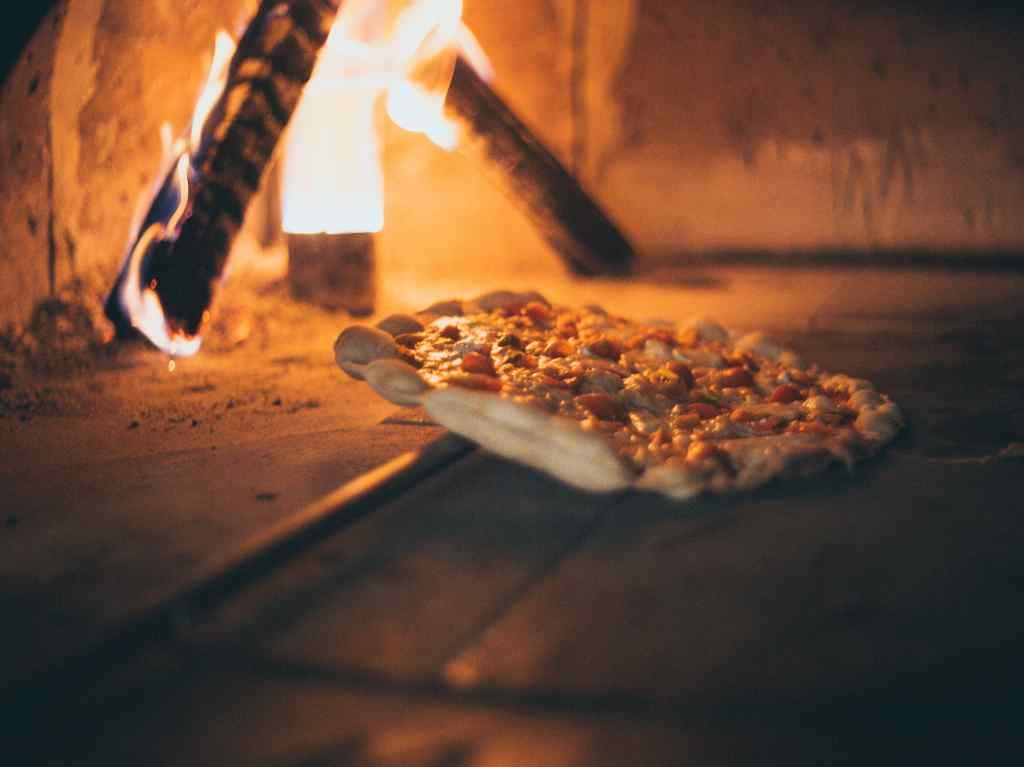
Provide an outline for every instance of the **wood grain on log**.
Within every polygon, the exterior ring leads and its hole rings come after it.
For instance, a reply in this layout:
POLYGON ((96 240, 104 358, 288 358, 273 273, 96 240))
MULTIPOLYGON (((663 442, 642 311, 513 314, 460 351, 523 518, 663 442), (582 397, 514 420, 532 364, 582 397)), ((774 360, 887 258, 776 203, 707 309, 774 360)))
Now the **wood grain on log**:
POLYGON ((513 202, 521 206, 548 242, 575 272, 586 274, 619 274, 627 272, 636 257, 633 248, 617 227, 554 155, 462 57, 457 57, 446 106, 466 126, 468 134, 479 143, 490 168, 513 202))
MULTIPOLYGON (((190 171, 191 199, 186 217, 177 236, 157 241, 145 258, 140 274, 141 285, 154 284, 170 327, 195 336, 212 301, 231 246, 281 136, 290 119, 335 20, 342 0, 264 0, 241 38, 230 65, 226 86, 205 124, 198 147, 193 148, 190 171)), ((120 279, 106 310, 119 329, 131 327, 113 298, 119 291, 120 279)))

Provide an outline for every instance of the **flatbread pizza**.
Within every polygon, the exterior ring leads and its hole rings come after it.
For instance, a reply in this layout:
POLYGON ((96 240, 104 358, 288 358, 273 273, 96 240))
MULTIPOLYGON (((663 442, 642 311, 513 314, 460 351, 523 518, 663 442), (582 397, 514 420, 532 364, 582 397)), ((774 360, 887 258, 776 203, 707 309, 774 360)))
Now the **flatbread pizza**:
POLYGON ((866 380, 827 373, 760 333, 734 333, 703 317, 678 326, 630 321, 594 305, 576 309, 552 305, 536 292, 498 291, 470 301, 442 301, 414 315, 391 315, 372 327, 355 325, 343 330, 334 347, 339 367, 397 405, 421 405, 434 421, 500 455, 538 469, 584 490, 605 492, 634 487, 685 500, 706 491, 720 493, 750 489, 780 477, 811 474, 835 463, 849 465, 873 454, 896 436, 904 422, 898 406, 866 380))

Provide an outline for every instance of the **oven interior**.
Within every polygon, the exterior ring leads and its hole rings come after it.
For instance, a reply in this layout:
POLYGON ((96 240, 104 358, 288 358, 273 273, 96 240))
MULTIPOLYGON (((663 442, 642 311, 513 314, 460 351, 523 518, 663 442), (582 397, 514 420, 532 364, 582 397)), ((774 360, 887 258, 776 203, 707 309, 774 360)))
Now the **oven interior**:
MULTIPOLYGON (((0 443, 0 603, 7 611, 0 678, 26 763, 122 763, 157 753, 169 763, 404 764, 664 764, 704 754, 711 763, 744 763, 768 754, 797 761, 985 757, 1012 764, 1024 749, 1011 717, 1020 701, 1018 512, 1024 439, 1024 99, 1019 43, 1024 15, 1011 4, 931 0, 802 2, 621 0, 350 2, 359 12, 460 14, 492 88, 626 238, 637 255, 628 275, 579 275, 523 204, 532 192, 472 129, 447 149, 389 113, 376 74, 308 87, 295 118, 305 127, 281 139, 238 233, 197 354, 184 356, 118 336, 104 308, 167 159, 166 133, 185 135, 210 72, 219 29, 237 38, 260 4, 249 0, 61 0, 7 31, 0 117, 0 443), (905 408, 911 427, 887 453, 857 470, 681 506, 645 495, 592 497, 458 443, 412 486, 363 498, 383 465, 448 438, 419 412, 383 403, 335 368, 332 341, 353 318, 341 305, 295 295, 300 232, 286 231, 285 210, 312 212, 337 193, 325 259, 370 242, 372 318, 497 289, 538 290, 555 303, 595 303, 636 319, 712 316, 726 326, 771 332, 825 367, 871 379, 905 408), (285 557, 257 558, 329 508, 343 509, 285 557)), ((436 60, 403 61, 399 80, 437 94, 436 60)), ((315 252, 312 291, 327 282, 315 252)), ((338 266, 341 286, 366 278, 338 266)))

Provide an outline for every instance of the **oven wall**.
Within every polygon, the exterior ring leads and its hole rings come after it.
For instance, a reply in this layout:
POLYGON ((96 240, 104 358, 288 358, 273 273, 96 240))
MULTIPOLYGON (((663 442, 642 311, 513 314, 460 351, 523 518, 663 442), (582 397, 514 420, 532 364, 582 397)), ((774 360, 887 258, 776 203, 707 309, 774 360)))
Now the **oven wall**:
POLYGON ((754 0, 561 0, 527 3, 516 14, 495 14, 492 3, 467 1, 467 17, 495 61, 502 90, 566 157, 576 156, 581 174, 648 254, 729 249, 908 249, 973 250, 1018 249, 1024 241, 1024 69, 1020 65, 1024 5, 958 0, 905 0, 889 3, 860 0, 799 0, 785 4, 754 0))
POLYGON ((221 26, 233 31, 253 6, 253 0, 61 0, 42 23, 0 90, 0 270, 0 324, 24 321, 38 300, 77 277, 92 286, 111 284, 123 253, 136 203, 153 182, 161 158, 160 125, 167 120, 178 132, 186 125, 209 64, 215 32, 221 26))
MULTIPOLYGON (((731 251, 871 251, 885 255, 923 249, 972 255, 1022 249, 1024 230, 1024 73, 1018 62, 1022 12, 995 2, 838 0, 781 4, 754 0, 525 0, 515 3, 466 0, 466 18, 495 62, 499 89, 607 207, 648 259, 731 251)), ((119 263, 134 205, 158 167, 160 122, 184 126, 205 71, 215 28, 234 25, 252 5, 249 0, 65 0, 41 27, 0 93, 0 228, 0 322, 22 321, 37 300, 76 276, 95 286, 109 283, 119 263)), ((482 175, 471 151, 448 156, 419 139, 386 129, 386 230, 381 236, 381 274, 422 278, 452 272, 486 276, 498 260, 524 274, 552 269, 555 262, 525 219, 482 175)))

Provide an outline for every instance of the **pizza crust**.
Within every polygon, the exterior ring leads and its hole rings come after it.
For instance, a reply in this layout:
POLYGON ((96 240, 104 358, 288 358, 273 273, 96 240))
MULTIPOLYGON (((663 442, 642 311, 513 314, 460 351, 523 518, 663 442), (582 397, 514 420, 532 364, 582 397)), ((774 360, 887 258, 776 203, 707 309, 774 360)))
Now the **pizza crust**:
POLYGON ((548 414, 538 408, 493 394, 450 387, 432 391, 421 399, 425 410, 437 423, 474 441, 497 454, 548 473, 578 488, 596 492, 607 492, 627 488, 634 482, 635 476, 600 436, 581 430, 576 422, 548 414))
MULTIPOLYGON (((350 376, 365 380, 377 394, 398 405, 421 405, 437 423, 472 440, 499 455, 541 470, 586 491, 607 492, 631 488, 650 491, 678 500, 687 500, 705 491, 724 492, 753 489, 779 477, 810 475, 836 463, 848 466, 878 451, 904 427, 900 408, 876 391, 870 382, 843 375, 826 376, 819 381, 825 390, 846 398, 845 407, 856 414, 851 426, 837 434, 785 433, 747 437, 730 435, 734 424, 726 418, 712 440, 679 445, 679 455, 639 472, 599 431, 588 430, 577 420, 548 412, 527 399, 452 385, 435 386, 416 368, 400 344, 404 335, 419 334, 433 321, 537 304, 551 305, 537 292, 495 291, 468 302, 444 300, 415 315, 390 315, 372 328, 352 325, 340 334, 335 345, 336 361, 350 376)), ((756 354, 790 368, 801 368, 798 355, 761 333, 734 334, 703 316, 683 325, 680 331, 694 334, 701 343, 729 344, 736 353, 756 354)), ((674 348, 652 339, 644 347, 644 354, 655 360, 675 360, 707 369, 709 376, 730 376, 726 358, 714 348, 674 348)), ((820 394, 791 405, 768 403, 751 405, 752 418, 774 413, 786 417, 827 418, 837 406, 832 398, 820 394)), ((613 321, 600 307, 588 307, 590 328, 611 327, 613 321)), ((473 349, 468 340, 462 352, 473 349)))
POLYGON ((344 371, 354 378, 362 380, 368 364, 379 359, 397 358, 399 354, 397 345, 391 335, 381 330, 358 325, 347 327, 339 336, 334 347, 336 362, 344 371))

